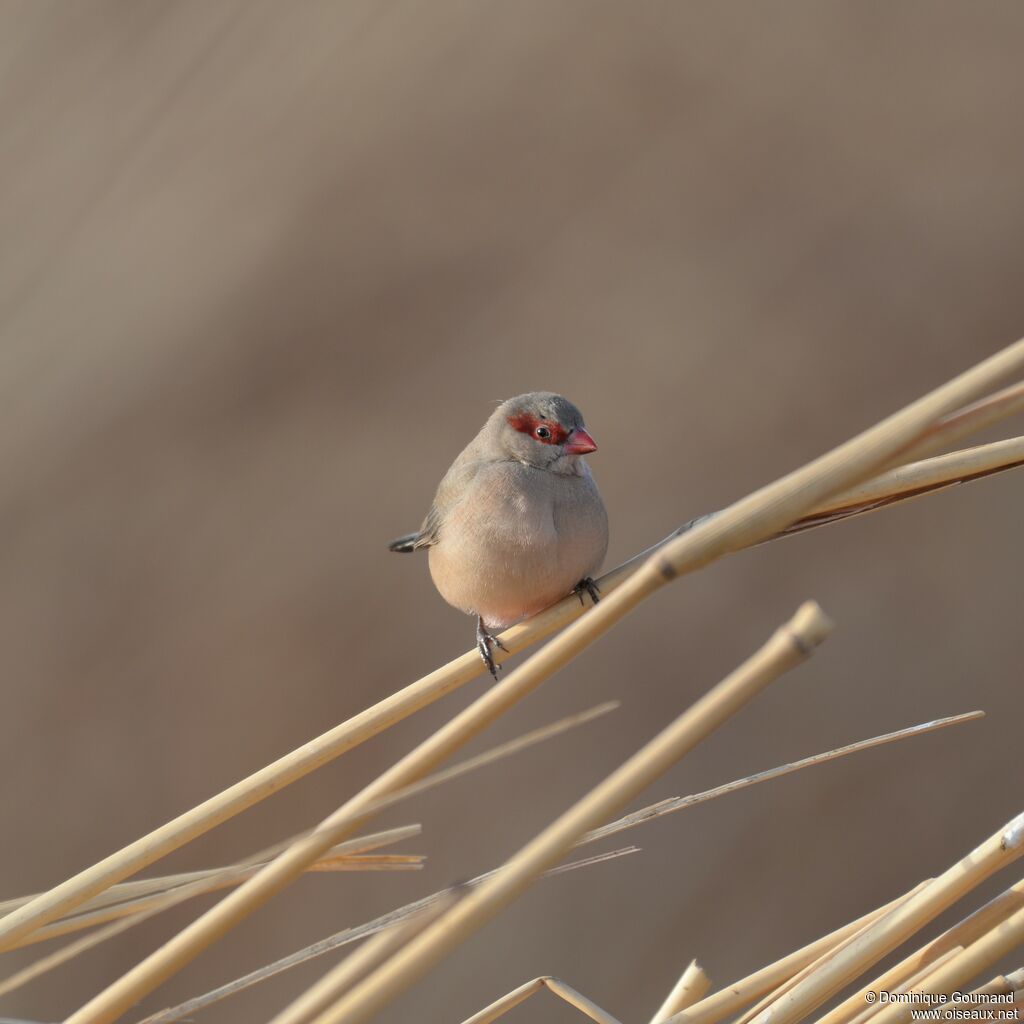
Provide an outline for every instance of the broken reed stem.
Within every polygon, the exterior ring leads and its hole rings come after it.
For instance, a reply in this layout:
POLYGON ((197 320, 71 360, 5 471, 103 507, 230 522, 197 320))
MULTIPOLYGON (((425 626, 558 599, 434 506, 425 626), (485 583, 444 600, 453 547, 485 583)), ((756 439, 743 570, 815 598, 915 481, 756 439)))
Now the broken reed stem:
POLYGON ((688 965, 662 1004, 652 1017, 650 1024, 661 1024, 674 1014, 692 1005, 704 997, 711 987, 711 980, 694 958, 688 965))
POLYGON ((588 998, 570 986, 560 979, 553 977, 544 978, 545 987, 551 992, 598 1024, 620 1024, 620 1022, 588 998))
POLYGON ((317 1017, 316 1024, 351 1024, 366 1020, 526 890, 542 872, 556 863, 589 829, 599 825, 744 706, 780 675, 802 662, 829 633, 832 626, 814 602, 808 602, 758 651, 510 859, 494 877, 466 896, 462 901, 340 1000, 333 1008, 317 1017))
POLYGON ((978 884, 1019 857, 1024 851, 1024 814, 1021 814, 901 906, 883 917, 841 951, 819 970, 804 979, 761 1012, 754 1020, 754 1024, 793 1024, 807 1015, 978 884))
POLYGON ((929 883, 929 879, 903 895, 741 979, 715 992, 688 1008, 672 1016, 665 1024, 715 1024, 743 1010, 752 1003, 776 989, 827 952, 834 949, 855 934, 905 902, 929 883))
MULTIPOLYGON (((27 905, 0 918, 0 951, 14 947, 10 944, 41 925, 67 913, 115 883, 139 871, 430 704, 478 677, 484 671, 475 651, 464 654, 317 737, 42 894, 27 905)), ((1005 418, 1024 408, 1024 384, 1019 384, 953 414, 950 424, 940 420, 923 441, 906 452, 908 458, 1005 418)), ((550 608, 502 633, 501 638, 510 656, 543 639, 580 617, 584 609, 572 595, 550 608)), ((653 552, 677 538, 679 531, 603 576, 597 583, 606 595, 627 580, 653 552)), ((828 509, 812 509, 806 517, 813 520, 802 528, 821 525, 817 518, 828 509)), ((996 367, 990 374, 991 383, 1014 369, 996 367)), ((999 355, 1007 358, 1013 347, 999 355)), ((843 518, 858 512, 847 510, 843 518)), ((932 482, 932 491, 942 485, 932 482)), ((749 545, 738 543, 735 550, 749 545)), ((973 390, 986 386, 978 383, 973 390)))
POLYGON ((620 1024, 617 1020, 586 997, 561 980, 550 976, 542 976, 525 983, 494 1002, 463 1022, 463 1024, 491 1024, 539 991, 546 989, 566 1002, 598 1024, 620 1024))
POLYGON ((354 952, 325 974, 272 1020, 270 1024, 305 1024, 355 983, 373 970, 451 907, 461 894, 461 890, 449 890, 416 914, 369 938, 354 952))
POLYGON ((868 991, 892 991, 901 979, 936 960, 951 948, 969 945, 982 935, 998 925, 1018 909, 1024 908, 1024 878, 921 948, 913 952, 873 981, 860 988, 819 1020, 817 1024, 849 1024, 861 1011, 866 1004, 865 995, 868 991))
MULTIPOLYGON (((997 962, 1001 957, 1024 942, 1024 910, 1019 910, 1005 921, 982 936, 956 956, 933 971, 919 984, 913 990, 924 993, 946 993, 960 990, 964 985, 997 962)), ((875 1024, 903 1024, 910 1019, 915 1007, 912 1003, 892 1003, 882 1008, 874 1017, 875 1024)))
POLYGON ((505 1014, 529 998, 542 988, 547 981, 547 977, 539 977, 521 985, 479 1011, 462 1022, 462 1024, 491 1024, 505 1014))

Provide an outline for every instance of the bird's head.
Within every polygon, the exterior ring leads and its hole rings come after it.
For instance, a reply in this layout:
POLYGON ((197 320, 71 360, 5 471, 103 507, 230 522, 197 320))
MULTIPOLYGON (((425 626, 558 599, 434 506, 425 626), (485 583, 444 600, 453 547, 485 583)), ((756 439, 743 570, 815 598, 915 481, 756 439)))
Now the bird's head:
POLYGON ((562 396, 548 392, 535 392, 515 397, 502 403, 491 418, 497 430, 498 442, 506 455, 535 468, 575 476, 581 471, 578 457, 597 450, 597 445, 585 428, 582 414, 574 405, 562 396))

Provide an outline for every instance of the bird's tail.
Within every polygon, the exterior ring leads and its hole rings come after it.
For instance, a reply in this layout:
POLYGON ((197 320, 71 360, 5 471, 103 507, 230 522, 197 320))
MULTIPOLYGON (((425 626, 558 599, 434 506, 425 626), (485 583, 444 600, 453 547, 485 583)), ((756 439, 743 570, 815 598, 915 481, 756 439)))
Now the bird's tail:
POLYGON ((419 538, 419 532, 415 532, 398 538, 389 543, 388 547, 391 552, 408 553, 415 551, 416 546, 416 542, 419 538))

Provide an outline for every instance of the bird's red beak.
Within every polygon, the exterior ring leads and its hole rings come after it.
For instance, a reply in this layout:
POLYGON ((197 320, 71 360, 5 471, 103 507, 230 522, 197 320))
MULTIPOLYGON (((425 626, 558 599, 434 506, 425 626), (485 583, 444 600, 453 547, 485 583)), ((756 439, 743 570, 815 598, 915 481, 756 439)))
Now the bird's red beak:
POLYGON ((581 428, 576 428, 570 434, 564 447, 565 452, 571 454, 587 454, 596 451, 598 447, 593 439, 585 429, 581 428))

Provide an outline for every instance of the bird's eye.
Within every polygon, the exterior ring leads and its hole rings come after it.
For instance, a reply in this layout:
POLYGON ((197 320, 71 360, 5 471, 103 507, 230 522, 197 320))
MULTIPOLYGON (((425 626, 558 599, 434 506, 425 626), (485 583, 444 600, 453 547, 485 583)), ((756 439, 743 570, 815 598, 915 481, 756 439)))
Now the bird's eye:
POLYGON ((535 436, 540 439, 545 440, 551 437, 551 432, 549 428, 543 425, 537 427, 535 431, 535 436))

